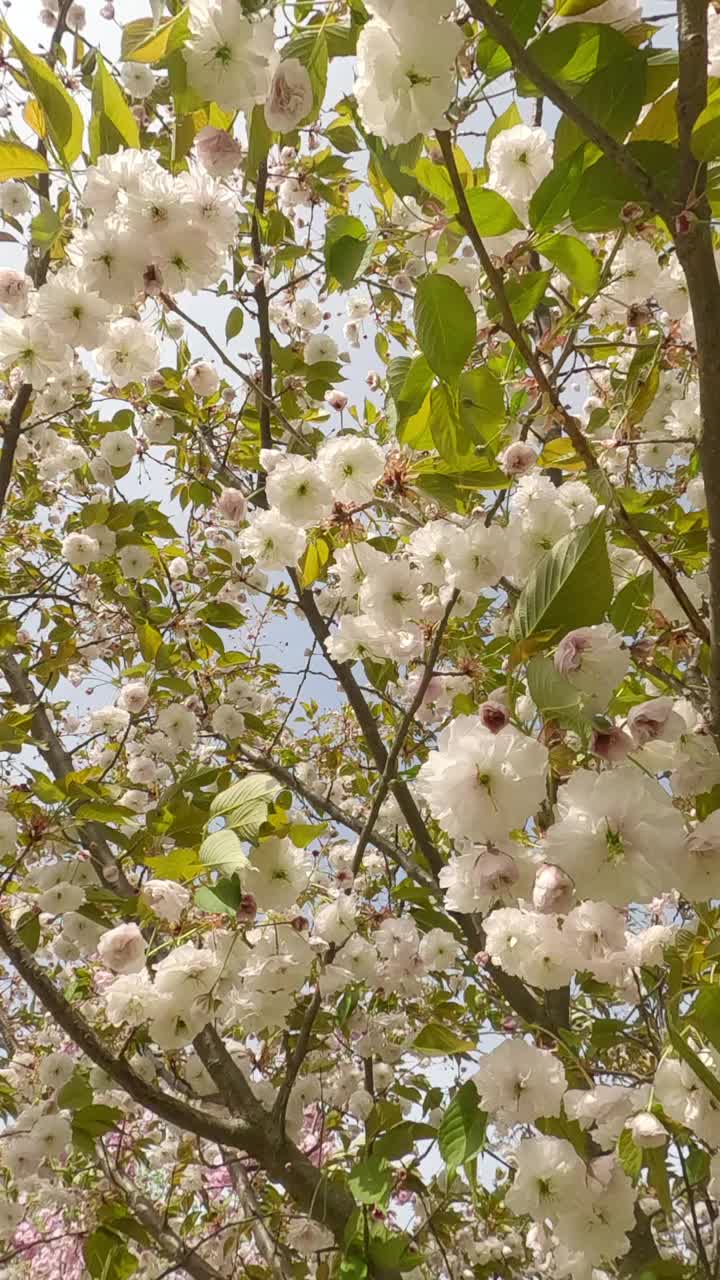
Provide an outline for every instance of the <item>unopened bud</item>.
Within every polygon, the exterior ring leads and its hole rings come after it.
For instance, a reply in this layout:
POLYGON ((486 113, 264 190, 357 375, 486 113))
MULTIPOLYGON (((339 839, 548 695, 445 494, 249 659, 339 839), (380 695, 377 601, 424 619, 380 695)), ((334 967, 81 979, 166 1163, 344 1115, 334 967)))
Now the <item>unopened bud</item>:
POLYGON ((692 211, 685 209, 677 217, 675 221, 675 227, 678 235, 688 235, 697 222, 698 218, 692 211))
POLYGON ((533 888, 532 898, 534 909, 538 912, 544 914, 565 914, 570 908, 574 894, 574 884, 571 878, 560 868, 552 864, 544 864, 537 871, 533 888))
POLYGON ((501 894, 513 886, 519 879, 519 870, 513 858, 508 854, 500 850, 489 848, 477 856, 475 863, 473 879, 481 893, 488 894, 501 894))
POLYGON ((632 738, 620 728, 614 727, 608 731, 594 730, 591 741, 591 750, 594 755, 610 763, 619 763, 626 759, 629 753, 633 749, 634 745, 632 738))
POLYGON ((484 727, 494 734, 499 733, 509 722, 510 718, 508 710, 500 704, 494 701, 490 700, 480 705, 478 712, 479 717, 484 727))
POLYGON ((237 910, 237 916, 238 922, 248 923, 254 920, 257 913, 257 905, 255 897, 251 894, 244 894, 240 899, 237 910))
POLYGON ((669 1136, 667 1131, 659 1119, 650 1112, 640 1112, 629 1120, 626 1127, 630 1132, 636 1146, 642 1149, 650 1149, 665 1146, 669 1136))

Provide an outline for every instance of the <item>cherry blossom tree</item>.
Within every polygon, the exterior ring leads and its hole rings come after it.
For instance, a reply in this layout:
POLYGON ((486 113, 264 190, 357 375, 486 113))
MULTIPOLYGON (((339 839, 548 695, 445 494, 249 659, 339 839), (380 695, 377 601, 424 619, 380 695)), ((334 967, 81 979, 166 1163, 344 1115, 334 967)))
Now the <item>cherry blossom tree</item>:
POLYGON ((720 7, 689 0, 327 0, 153 0, 145 17, 50 0, 31 20, 9 9, 1 22, 0 519, 0 1273, 9 1280, 401 1280, 712 1280, 720 1270, 720 289, 714 220, 720 205, 720 7))

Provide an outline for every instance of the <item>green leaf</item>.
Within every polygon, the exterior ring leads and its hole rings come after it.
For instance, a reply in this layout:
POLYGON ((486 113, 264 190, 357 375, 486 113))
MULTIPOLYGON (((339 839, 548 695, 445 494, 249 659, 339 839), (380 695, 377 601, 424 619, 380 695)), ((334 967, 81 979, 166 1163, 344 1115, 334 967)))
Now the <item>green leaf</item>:
POLYGON ((98 53, 92 92, 92 114, 89 129, 90 158, 93 163, 103 154, 114 154, 124 148, 139 149, 140 141, 138 124, 121 88, 107 70, 102 55, 98 53))
POLYGON ((259 773, 249 775, 215 797, 210 805, 210 817, 223 816, 230 827, 239 834, 241 839, 248 840, 254 839, 259 828, 266 819, 271 802, 278 796, 281 790, 280 784, 269 775, 259 773))
POLYGON ((421 355, 413 359, 409 357, 396 357, 389 361, 387 368, 387 378, 391 395, 396 407, 399 425, 407 419, 417 414, 426 398, 433 381, 433 373, 424 356, 421 355))
POLYGON ((138 1269, 138 1260, 127 1248, 120 1237, 108 1228, 102 1226, 96 1228, 85 1240, 83 1246, 83 1254, 87 1270, 93 1280, 128 1280, 138 1269))
POLYGON ((123 1120, 123 1111, 101 1104, 91 1104, 80 1108, 74 1112, 72 1117, 73 1139, 78 1133, 90 1139, 95 1139, 102 1136, 116 1127, 123 1120))
POLYGON ((31 236, 33 244, 39 247, 45 253, 49 253, 52 247, 62 232, 62 222, 58 214, 46 198, 41 196, 41 211, 31 219, 31 236))
POLYGON ((288 834, 293 844, 298 848, 307 848, 310 844, 327 830, 328 825, 325 821, 316 823, 294 823, 289 826, 288 834))
POLYGON ((423 157, 411 169, 412 175, 420 182, 424 189, 432 195, 446 207, 451 207, 454 196, 454 191, 446 168, 442 165, 423 157))
MULTIPOLYGON (((495 7, 504 18, 521 45, 525 45, 533 33, 541 10, 541 0, 497 0, 495 7)), ((512 69, 511 57, 484 31, 478 40, 476 58, 478 67, 484 74, 487 82, 512 69)))
POLYGON ((44 111, 49 135, 60 157, 66 166, 72 165, 81 153, 84 128, 82 115, 78 106, 45 60, 31 53, 5 25, 13 49, 20 61, 34 94, 44 111))
MULTIPOLYGON (((521 324, 541 303, 552 275, 552 271, 530 271, 518 278, 505 282, 505 293, 516 321, 521 324)), ((497 302, 493 298, 488 305, 488 317, 497 324, 502 318, 497 302)))
POLYGON ((244 322, 244 313, 241 307, 234 307, 229 314, 226 321, 225 330, 226 342, 239 335, 242 330, 244 322))
POLYGON ((311 586, 321 575, 330 558, 330 548, 326 540, 320 536, 309 543, 302 559, 300 569, 301 584, 304 589, 311 586))
POLYGON ((712 95, 707 105, 699 115, 693 127, 691 143, 693 155, 703 164, 720 158, 720 89, 712 95))
POLYGON ((326 229, 324 253, 327 272, 345 289, 351 287, 366 257, 369 241, 366 227, 358 218, 348 215, 337 215, 328 221, 326 229))
POLYGON ((539 246, 540 254, 554 264, 571 282, 582 296, 593 295, 600 286, 601 264, 584 243, 575 237, 566 235, 558 235, 539 246))
POLYGON ((204 866, 213 867, 222 867, 229 871, 241 870, 248 865, 248 859, 243 849, 241 840, 237 833, 228 826, 210 834, 201 843, 198 856, 204 866))
POLYGON ((425 1056, 445 1056, 473 1051, 477 1047, 473 1041, 461 1038, 454 1032, 442 1024, 431 1022, 424 1027, 415 1038, 414 1047, 418 1052, 425 1056))
POLYGON ((373 1150, 376 1155, 388 1160, 398 1159, 414 1150, 415 1145, 418 1141, 437 1138, 437 1130, 432 1126, 424 1123, 411 1121, 403 1121, 391 1127, 385 1134, 373 1140, 373 1150))
POLYGON ((157 654, 163 642, 161 634, 148 622, 141 622, 137 628, 138 640, 140 649, 142 656, 146 662, 152 662, 157 654))
POLYGON ((121 44, 121 60, 148 63, 159 62, 185 42, 189 33, 189 17, 187 9, 182 9, 177 16, 158 26, 151 18, 144 18, 132 21, 123 27, 121 44))
MULTIPOLYGON (((647 208, 648 202, 640 188, 618 171, 613 162, 602 156, 584 172, 569 205, 570 218, 579 232, 597 232, 617 229, 624 204, 632 202, 647 208)), ((662 142, 641 142, 628 143, 627 151, 650 175, 659 189, 666 195, 671 193, 677 180, 678 164, 678 150, 662 142)))
POLYGON ((445 381, 452 382, 458 378, 471 354, 476 338, 476 320, 475 313, 463 289, 452 278, 439 274, 430 274, 422 278, 417 285, 414 309, 414 316, 417 342, 432 370, 445 381))
POLYGON ((648 1172, 648 1181, 655 1193, 665 1213, 670 1216, 672 1212, 672 1197, 666 1160, 667 1152, 667 1147, 645 1149, 643 1153, 645 1166, 648 1172))
POLYGON ((629 1129, 623 1129, 618 1142, 618 1158, 625 1173, 636 1183, 639 1177, 643 1163, 643 1150, 637 1146, 629 1129))
POLYGON ((633 141, 645 140, 674 143, 678 137, 677 103, 678 97, 677 87, 673 87, 654 102, 650 109, 633 131, 631 137, 633 141))
POLYGON ((508 129, 524 123, 516 102, 514 100, 490 125, 487 131, 486 138, 484 161, 487 166, 488 156, 493 142, 498 135, 508 129))
POLYGON ((720 988, 705 983, 700 988, 697 996, 687 1016, 690 1023, 699 1030, 716 1049, 720 1050, 720 988))
POLYGON ((396 428, 397 437, 399 442, 419 451, 427 451, 435 446, 430 428, 431 397, 428 393, 417 412, 399 422, 396 428))
POLYGON ((618 593, 609 611, 609 619, 615 629, 622 635, 633 636, 646 621, 646 612, 653 598, 653 576, 651 571, 631 579, 618 593))
POLYGON ((257 105, 253 107, 248 128, 248 149, 246 163, 246 170, 247 176, 252 182, 257 179, 260 166, 267 158, 273 139, 273 135, 267 125, 262 105, 257 105))
POLYGON ((459 387, 459 416, 466 435, 473 442, 490 444, 497 438, 500 429, 504 427, 506 420, 506 413, 502 383, 486 365, 462 374, 459 387))
MULTIPOLYGON (((521 229, 523 225, 509 202, 496 192, 486 187, 474 187, 466 191, 466 198, 476 227, 482 237, 493 237, 515 229, 521 229)), ((453 216, 458 221, 458 211, 453 216)))
POLYGON ((155 857, 148 857, 144 859, 145 863, 153 872, 156 877, 173 880, 181 883, 193 879, 206 869, 199 861, 196 853, 193 849, 178 848, 168 854, 155 857))
POLYGON ((472 456, 472 442, 465 434, 451 390, 444 384, 433 387, 430 397, 430 412, 429 425, 434 445, 441 457, 453 466, 459 466, 468 455, 472 456))
POLYGON ((455 1171, 479 1152, 484 1145, 488 1119, 487 1115, 480 1107, 477 1089, 472 1081, 468 1081, 460 1087, 443 1115, 438 1135, 440 1153, 448 1169, 455 1171))
POLYGON ((93 1091, 86 1077, 80 1071, 76 1071, 59 1091, 57 1095, 57 1105, 62 1109, 76 1110, 85 1108, 92 1104, 93 1096, 93 1091))
POLYGON ((587 722, 582 711, 582 702, 577 690, 557 672, 551 659, 545 656, 536 655, 529 662, 527 668, 527 681, 529 694, 544 719, 556 721, 566 725, 577 731, 587 722))
MULTIPOLYGON (((614 138, 623 140, 636 122, 645 99, 646 72, 646 56, 627 40, 618 48, 618 57, 611 63, 598 70, 576 95, 574 100, 578 108, 614 138)), ((565 115, 556 130, 554 152, 556 162, 571 154, 586 141, 588 135, 573 121, 565 115)))
MULTIPOLYGON (((634 56, 638 56, 637 51, 621 33, 607 23, 597 24, 590 22, 569 24, 547 29, 528 45, 528 51, 536 65, 563 86, 570 88, 588 83, 598 71, 626 62, 634 56)), ((520 92, 534 96, 535 88, 521 80, 520 92)))
POLYGON ((40 941, 40 928, 39 915, 34 911, 27 911, 21 916, 16 926, 16 931, 22 942, 27 949, 32 952, 36 951, 40 941))
POLYGON ((520 640, 546 633, 556 640, 574 628, 598 623, 603 620, 612 598, 612 579, 607 550, 604 519, 600 518, 560 539, 556 546, 546 553, 531 574, 517 601, 510 632, 513 639, 520 640))
POLYGON ((107 801, 97 800, 82 803, 73 809, 73 816, 80 821, 94 821, 109 824, 122 824, 135 816, 134 811, 124 806, 107 801))
POLYGON ((241 886, 236 878, 230 879, 221 879, 211 886, 205 886, 198 889, 195 894, 194 900, 195 906, 201 910, 215 914, 223 913, 232 916, 236 915, 242 897, 241 886))
POLYGON ((668 1035, 671 1044, 678 1056, 688 1064, 701 1082, 716 1100, 720 1101, 720 1082, 690 1046, 676 1027, 668 1021, 668 1035))
POLYGON ((581 182, 585 161, 585 147, 581 147, 574 153, 555 165, 536 190, 529 204, 529 223, 537 232, 542 233, 552 229, 565 218, 571 202, 581 182))
POLYGON ((18 180, 49 171, 46 159, 38 152, 18 142, 7 139, 0 141, 0 181, 18 180))
POLYGON ((388 1205, 393 1183, 393 1175, 386 1161, 378 1155, 372 1155, 355 1165, 348 1176, 348 1186, 358 1204, 370 1204, 384 1208, 388 1205))
POLYGON ((354 1251, 342 1258, 338 1273, 338 1280, 367 1280, 368 1274, 368 1263, 366 1259, 358 1253, 354 1251))

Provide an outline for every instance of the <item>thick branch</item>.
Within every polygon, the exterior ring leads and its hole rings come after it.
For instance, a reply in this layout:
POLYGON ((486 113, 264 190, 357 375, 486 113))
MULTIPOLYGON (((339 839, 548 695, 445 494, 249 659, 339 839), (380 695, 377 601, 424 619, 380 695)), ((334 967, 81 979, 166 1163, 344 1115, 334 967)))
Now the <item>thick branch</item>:
MULTIPOLYGON (((270 417, 270 406, 272 402, 272 357, 271 330, 269 314, 269 301, 262 276, 255 285, 254 296, 256 302, 262 372, 262 394, 260 404, 260 439, 262 448, 270 449, 273 445, 270 417)), ((255 205, 251 226, 251 244, 254 264, 260 271, 264 269, 259 220, 264 213, 268 173, 267 160, 260 163, 256 186, 255 205)))
POLYGON ((470 11, 509 55, 515 72, 521 72, 547 97, 612 161, 616 168, 638 188, 654 211, 659 212, 670 226, 673 218, 671 202, 655 184, 652 178, 633 156, 624 144, 614 138, 598 123, 549 75, 538 65, 532 55, 516 37, 507 21, 488 0, 466 0, 470 11))
MULTIPOLYGON (((29 677, 24 669, 11 654, 5 654, 0 659, 0 668, 17 703, 33 708, 32 731, 40 753, 56 779, 61 780, 74 771, 73 759, 65 749, 56 733, 29 677)), ((87 846, 94 867, 100 878, 112 892, 124 897, 135 896, 135 890, 123 873, 105 838, 99 825, 93 822, 86 822, 80 828, 83 839, 87 846)))
POLYGON ((7 494, 12 478, 14 460, 17 447, 20 437, 22 419, 32 394, 32 387, 28 384, 23 384, 19 389, 13 402, 9 418, 3 434, 2 449, 0 453, 0 515, 2 514, 7 494))
POLYGON ((67 1001, 3 917, 0 916, 0 948, 35 995, 58 1024, 79 1048, 137 1102, 166 1122, 206 1139, 246 1151, 247 1128, 231 1122, 225 1122, 174 1098, 142 1079, 123 1058, 114 1055, 77 1010, 67 1001))
POLYGON ((241 1203, 253 1218, 252 1231, 256 1246, 271 1272, 279 1280, 293 1280, 292 1261, 290 1253, 271 1233, 265 1225, 261 1205, 254 1191, 251 1180, 240 1162, 231 1160, 228 1167, 231 1179, 241 1203))
MULTIPOLYGON (((500 312, 503 330, 514 343, 577 452, 589 471, 602 472, 592 446, 584 434, 577 419, 565 408, 556 388, 547 377, 541 361, 513 316, 501 273, 494 265, 475 223, 455 160, 449 133, 438 131, 437 136, 458 204, 458 218, 474 247, 488 279, 500 312)), ((605 494, 623 531, 631 538, 640 553, 648 560, 663 579, 685 614, 698 638, 708 644, 711 631, 684 589, 675 571, 636 525, 611 485, 605 483, 605 494)))
POLYGON ((676 250, 686 277, 694 324, 698 364, 700 403, 703 427, 700 448, 707 505, 709 529, 708 546, 709 551, 711 658, 710 680, 711 730, 720 750, 720 287, 713 243, 708 200, 705 193, 706 172, 692 154, 692 129, 707 100, 707 6, 703 0, 681 0, 679 7, 679 62, 678 115, 681 186, 678 195, 682 208, 694 205, 694 216, 678 226, 675 237, 676 250))
POLYGON ((410 705, 403 717, 390 751, 365 824, 359 838, 354 856, 352 869, 355 876, 359 873, 365 848, 371 839, 373 830, 383 804, 394 780, 397 764, 405 743, 407 735, 429 687, 447 625, 459 595, 457 590, 452 593, 443 617, 437 627, 426 662, 422 678, 410 705))
POLYGON ((255 1097, 241 1070, 233 1060, 217 1032, 209 1026, 194 1040, 194 1047, 219 1090, 225 1105, 250 1122, 254 1141, 244 1149, 256 1158, 269 1177, 280 1183, 296 1203, 315 1220, 327 1226, 338 1240, 342 1239, 347 1221, 354 1208, 354 1201, 344 1188, 314 1166, 306 1156, 271 1122, 271 1118, 255 1097))
POLYGON ((125 1202, 135 1218, 143 1225, 160 1251, 167 1260, 186 1272, 194 1280, 227 1280, 226 1276, 209 1263, 191 1246, 173 1230, 155 1209, 151 1202, 135 1190, 133 1186, 114 1169, 108 1165, 107 1174, 110 1179, 119 1189, 125 1202))

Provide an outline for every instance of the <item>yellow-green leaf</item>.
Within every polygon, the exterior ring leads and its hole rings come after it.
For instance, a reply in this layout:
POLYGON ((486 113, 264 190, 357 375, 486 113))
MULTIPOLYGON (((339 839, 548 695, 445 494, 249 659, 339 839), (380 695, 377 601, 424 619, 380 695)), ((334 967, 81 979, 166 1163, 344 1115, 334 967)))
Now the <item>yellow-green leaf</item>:
POLYGON ((77 159, 81 152, 84 128, 82 115, 78 106, 53 71, 43 59, 31 53, 6 26, 13 50, 20 61, 32 89, 44 112, 50 137, 61 158, 69 166, 77 159))
POLYGON ((126 147, 135 149, 139 147, 139 128, 128 102, 119 86, 107 70, 102 56, 98 54, 92 93, 92 115, 89 132, 90 158, 94 163, 102 154, 113 154, 126 147))
POLYGON ((175 17, 159 26, 150 18, 137 19, 127 24, 123 29, 121 48, 121 56, 124 61, 132 61, 146 63, 158 62, 179 47, 184 41, 188 33, 188 13, 185 8, 175 17))
POLYGON ((48 173, 48 164, 44 157, 34 150, 22 144, 3 139, 0 143, 0 181, 5 181, 13 179, 21 179, 41 173, 48 173))

